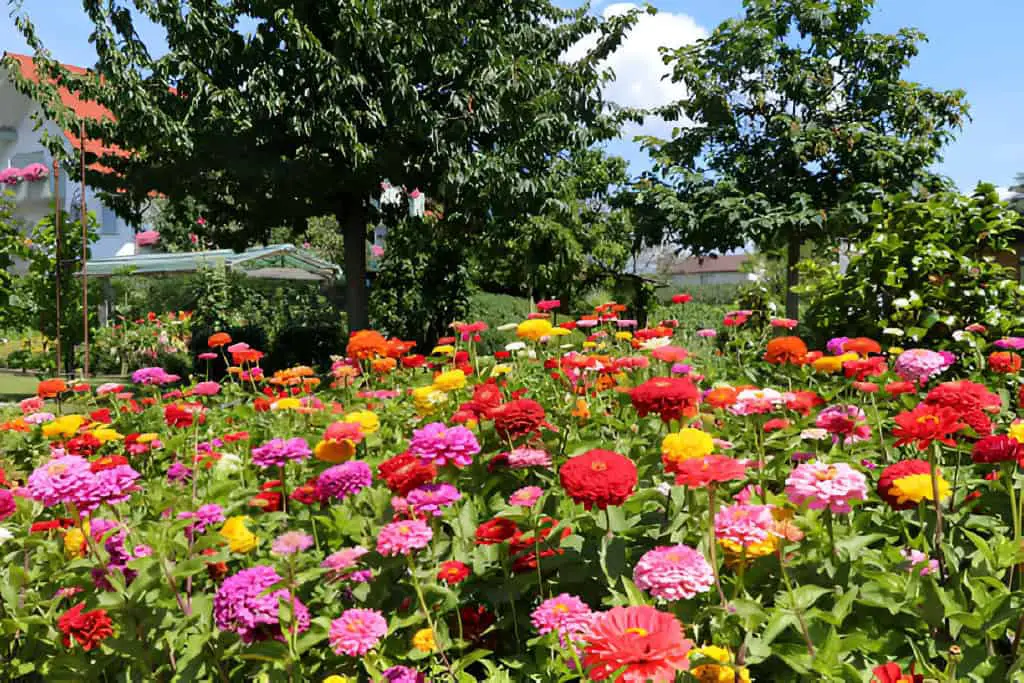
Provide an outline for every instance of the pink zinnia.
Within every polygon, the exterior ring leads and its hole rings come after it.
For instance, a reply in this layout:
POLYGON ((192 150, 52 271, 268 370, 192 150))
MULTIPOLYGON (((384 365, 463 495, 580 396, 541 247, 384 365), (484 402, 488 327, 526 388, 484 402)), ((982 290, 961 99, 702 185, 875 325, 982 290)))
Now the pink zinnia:
POLYGON ((816 418, 816 427, 824 429, 832 435, 834 444, 841 439, 845 445, 871 439, 871 429, 867 422, 867 416, 861 408, 855 405, 833 405, 822 410, 816 418))
POLYGON ((799 322, 797 320, 785 318, 774 318, 770 320, 770 325, 774 327, 788 329, 792 329, 798 326, 799 322))
POLYGON ((412 551, 426 547, 431 541, 433 533, 429 525, 418 519, 403 520, 385 525, 380 531, 377 538, 377 551, 386 556, 401 555, 410 555, 412 551))
POLYGON ((368 550, 360 546, 356 546, 349 548, 344 548, 328 556, 321 562, 320 566, 328 570, 328 577, 335 580, 343 579, 349 571, 354 569, 360 558, 368 553, 368 550))
POLYGON ((771 512, 771 506, 765 505, 756 505, 734 504, 721 508, 716 514, 714 520, 714 528, 716 537, 721 540, 730 541, 741 546, 748 546, 765 541, 772 532, 774 525, 774 519, 771 512))
POLYGON ((481 449, 473 432, 462 426, 449 427, 438 421, 427 425, 421 429, 415 429, 407 452, 419 457, 425 464, 430 463, 441 466, 451 463, 460 468, 471 464, 473 455, 479 453, 481 449))
POLYGON ((932 378, 940 374, 953 364, 955 357, 947 352, 938 352, 926 349, 909 349, 900 354, 895 363, 895 371, 902 379, 918 383, 922 385, 932 378))
POLYGON ((308 629, 310 621, 308 609, 286 589, 268 590, 283 579, 272 567, 259 565, 241 571, 225 580, 214 596, 213 613, 218 629, 237 632, 244 643, 273 638, 284 641, 279 616, 281 603, 285 602, 293 606, 293 625, 298 633, 308 629))
POLYGON ((532 507, 543 494, 543 489, 536 486, 527 486, 517 490, 509 497, 508 504, 512 506, 532 507))
POLYGON ((406 497, 407 503, 418 513, 429 513, 435 516, 440 516, 444 508, 448 507, 462 498, 461 494, 455 486, 447 483, 428 483, 413 489, 406 497))
POLYGON ((544 601, 531 613, 531 621, 538 633, 542 635, 553 632, 557 632, 560 640, 564 643, 565 638, 574 639, 586 632, 589 627, 594 615, 589 606, 576 596, 567 593, 563 593, 544 601))
POLYGON ((325 503, 334 500, 340 501, 357 494, 372 483, 372 472, 368 464, 362 461, 354 460, 330 467, 319 475, 314 484, 315 494, 318 500, 325 503))
POLYGON ((712 569, 702 554, 696 550, 685 545, 677 545, 666 547, 659 547, 645 553, 634 568, 633 580, 639 588, 649 591, 653 596, 671 601, 691 598, 697 594, 708 591, 714 581, 712 569))
POLYGON ((737 394, 736 401, 727 409, 734 414, 744 416, 748 415, 769 413, 785 402, 785 397, 777 390, 765 388, 766 389, 745 389, 737 394))
POLYGON ((521 447, 508 452, 507 457, 507 463, 510 468, 515 469, 523 469, 533 467, 545 467, 551 465, 551 456, 545 451, 541 449, 521 447))
POLYGON ((293 555, 306 550, 314 544, 314 540, 312 536, 299 531, 290 531, 282 534, 275 539, 272 544, 271 552, 276 555, 281 556, 286 556, 293 555))
POLYGON ((801 505, 806 502, 810 509, 828 509, 835 513, 850 513, 850 500, 866 500, 866 476, 844 463, 827 464, 818 462, 802 464, 796 467, 786 480, 786 495, 796 505, 801 505))
POLYGON ((539 311, 545 312, 559 308, 561 304, 560 300, 556 299, 552 299, 548 300, 542 300, 538 302, 536 306, 539 311))
POLYGON ((717 330, 708 328, 706 329, 702 329, 697 331, 697 335, 703 338, 713 338, 717 336, 717 330))
POLYGON ((202 360, 212 360, 218 357, 216 353, 207 351, 202 353, 198 354, 198 358, 202 360))
POLYGON ((387 622, 381 612, 371 609, 354 608, 346 610, 341 616, 331 622, 328 639, 331 646, 337 655, 362 656, 376 647, 387 633, 387 622))
POLYGON ((689 667, 688 654, 694 643, 684 637, 682 625, 674 615, 645 606, 616 607, 596 616, 585 638, 587 642, 583 664, 590 679, 600 681, 608 679, 618 672, 623 672, 616 678, 617 683, 647 683, 651 681, 667 683, 676 679, 677 672, 685 670, 689 667))
POLYGON ((929 559, 928 555, 916 549, 902 548, 900 553, 909 563, 908 571, 912 572, 918 571, 921 576, 937 573, 939 569, 938 559, 929 559))
POLYGON ((279 467, 291 462, 300 462, 306 459, 311 455, 311 451, 305 439, 298 437, 287 439, 275 438, 258 447, 252 449, 252 463, 262 468, 279 467))
POLYGON ((82 512, 89 511, 98 505, 98 483, 88 461, 79 456, 69 455, 61 455, 36 468, 28 477, 27 488, 31 497, 49 507, 60 504, 72 504, 78 506, 82 512))
POLYGON ((218 382, 210 381, 204 381, 195 385, 192 390, 193 395, 204 396, 213 396, 219 393, 221 388, 220 384, 218 382))

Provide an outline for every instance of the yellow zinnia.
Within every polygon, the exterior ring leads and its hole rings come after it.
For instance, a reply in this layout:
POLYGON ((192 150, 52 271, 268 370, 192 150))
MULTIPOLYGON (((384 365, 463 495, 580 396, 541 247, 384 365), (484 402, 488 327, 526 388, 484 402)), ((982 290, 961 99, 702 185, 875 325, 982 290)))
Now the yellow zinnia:
POLYGON ((632 334, 629 332, 621 331, 615 333, 615 340, 628 341, 632 339, 632 334))
POLYGON ((1024 443, 1024 420, 1023 420, 1013 422, 1010 426, 1008 432, 1009 437, 1020 443, 1024 443))
POLYGON ((328 441, 322 440, 317 443, 314 449, 314 455, 318 460, 332 464, 338 464, 346 461, 350 459, 355 455, 356 449, 356 444, 350 439, 328 441))
POLYGON ((418 630, 414 635, 412 639, 412 643, 415 649, 425 653, 433 652, 436 648, 436 644, 433 631, 429 627, 418 630))
POLYGON ((91 435, 93 436, 102 444, 109 443, 107 442, 123 439, 123 435, 109 427, 100 427, 92 430, 91 435))
POLYGON ((691 428, 683 428, 677 433, 670 433, 663 439, 661 447, 663 458, 669 461, 678 462, 690 459, 702 458, 712 453, 714 446, 712 437, 702 430, 691 428))
POLYGON ((423 417, 430 415, 437 410, 439 406, 447 401, 447 394, 432 386, 419 387, 412 390, 412 394, 417 414, 423 417))
POLYGON ((380 422, 378 416, 371 411, 364 410, 350 412, 343 417, 342 421, 359 424, 363 433, 368 435, 377 432, 380 426, 380 422))
POLYGON ((53 438, 59 436, 66 438, 70 438, 75 436, 82 425, 86 423, 86 419, 80 415, 65 415, 42 425, 42 433, 45 438, 53 438))
POLYGON ((464 372, 458 368, 441 373, 434 378, 434 387, 442 391, 453 391, 463 388, 466 384, 466 377, 464 372))
POLYGON ((159 439, 159 434, 155 433, 141 433, 136 439, 136 443, 148 443, 155 440, 159 439))
MULTIPOLYGON (((898 505, 909 501, 919 503, 923 500, 934 501, 932 481, 930 474, 922 473, 909 475, 895 480, 889 490, 889 495, 895 497, 898 505)), ((945 500, 950 496, 951 488, 949 484, 942 476, 937 475, 939 500, 945 500)))
POLYGON ((434 347, 431 353, 433 355, 452 355, 455 351, 455 347, 449 344, 439 345, 434 347))
POLYGON ((497 364, 491 368, 490 375, 493 376, 500 376, 508 373, 512 371, 512 366, 507 364, 497 364))
POLYGON ((551 322, 546 319, 540 318, 536 319, 531 319, 521 322, 516 328, 516 333, 517 337, 536 342, 543 338, 551 335, 553 328, 551 322))
POLYGON ((277 400, 272 403, 270 407, 272 411, 296 410, 302 407, 302 403, 300 399, 295 397, 286 397, 277 400))
POLYGON ((348 677, 339 675, 332 675, 323 679, 322 683, 350 683, 350 679, 348 677))
POLYGON ((690 670, 691 675, 702 683, 749 683, 751 679, 748 670, 744 667, 735 667, 731 664, 732 656, 728 649, 712 645, 699 648, 691 651, 691 655, 698 654, 718 662, 718 664, 699 664, 690 670))
POLYGON ((254 549, 258 542, 258 538, 250 531, 246 528, 245 524, 248 518, 244 516, 236 516, 227 519, 219 532, 221 536, 227 539, 232 552, 247 553, 254 549))
MULTIPOLYGON (((82 557, 85 555, 86 543, 86 537, 82 530, 78 528, 70 528, 64 535, 63 542, 66 555, 69 559, 82 557)), ((89 528, 87 521, 84 525, 87 532, 89 528)))
POLYGON ((838 356, 824 356, 812 362, 812 367, 817 371, 829 373, 835 373, 841 371, 845 361, 856 360, 860 357, 855 353, 846 353, 838 356))

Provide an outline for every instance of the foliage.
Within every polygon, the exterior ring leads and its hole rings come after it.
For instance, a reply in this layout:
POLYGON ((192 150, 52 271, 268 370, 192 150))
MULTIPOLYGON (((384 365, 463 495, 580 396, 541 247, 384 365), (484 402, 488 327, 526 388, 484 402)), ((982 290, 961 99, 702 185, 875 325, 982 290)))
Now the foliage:
MULTIPOLYGON (((790 269, 796 264, 798 246, 807 239, 823 242, 856 234, 865 226, 871 203, 883 194, 906 190, 919 183, 941 184, 926 171, 967 114, 962 91, 938 92, 902 78, 925 36, 916 30, 902 29, 891 35, 870 32, 866 29, 875 0, 744 0, 744 17, 725 21, 707 38, 665 53, 673 81, 687 86, 687 98, 655 111, 668 120, 692 122, 675 130, 671 140, 647 138, 642 142, 651 154, 657 170, 637 184, 629 203, 636 207, 640 227, 660 232, 658 217, 671 228, 670 237, 698 252, 735 250, 752 243, 761 249, 788 247, 790 269)), ((656 243, 658 234, 646 238, 656 243)))
POLYGON ((488 330, 481 333, 481 341, 478 347, 481 353, 492 353, 503 348, 508 341, 508 334, 496 328, 522 320, 531 309, 529 300, 504 294, 479 291, 470 296, 468 311, 465 316, 467 322, 482 321, 488 323, 488 330))
POLYGON ((387 246, 371 291, 371 304, 375 325, 392 335, 424 345, 450 333, 449 322, 463 318, 467 313, 473 288, 472 267, 468 258, 468 246, 464 236, 448 220, 428 217, 424 220, 406 219, 388 231, 387 246))
POLYGON ((524 207, 523 213, 487 234, 481 250, 476 256, 481 264, 480 283, 482 287, 542 299, 558 296, 565 304, 577 301, 587 292, 620 272, 628 257, 632 231, 626 212, 612 206, 613 193, 628 179, 625 159, 608 155, 601 149, 595 148, 576 152, 555 160, 545 182, 551 192, 535 213, 524 207))
MULTIPOLYGON (((115 172, 89 174, 89 184, 105 190, 104 200, 129 217, 155 192, 173 199, 191 198, 202 205, 213 242, 234 247, 265 240, 271 228, 286 225, 301 231, 310 217, 335 215, 346 236, 347 306, 354 327, 366 326, 365 243, 370 200, 386 177, 396 186, 417 187, 469 222, 484 223, 492 210, 509 212, 518 200, 544 194, 542 178, 554 152, 588 147, 594 140, 614 137, 618 127, 606 113, 599 87, 607 75, 599 65, 635 20, 635 11, 603 20, 582 8, 562 10, 549 0, 520 0, 510 5, 471 1, 386 0, 370 3, 250 2, 243 0, 191 4, 187 12, 163 2, 83 0, 99 59, 95 71, 71 75, 48 55, 29 17, 20 13, 15 21, 35 54, 39 73, 109 108, 114 117, 86 121, 87 135, 132 154, 105 153, 99 160, 115 172), (135 20, 152 21, 166 38, 159 51, 143 42, 135 20), (586 36, 593 48, 573 62, 563 56, 586 36), (519 179, 510 193, 509 178, 519 179)), ((34 83, 11 68, 17 88, 43 103, 45 115, 64 129, 73 117, 50 82, 34 83)))
POLYGON ((92 366, 95 372, 125 375, 130 371, 145 366, 159 366, 174 372, 191 367, 191 360, 187 354, 191 337, 191 312, 167 313, 160 315, 150 311, 142 318, 134 319, 118 316, 118 322, 112 325, 101 326, 96 329, 92 338, 92 366))
MULTIPOLYGON (((82 236, 78 223, 69 223, 67 214, 62 216, 61 243, 57 244, 56 213, 51 213, 34 226, 28 237, 29 247, 25 254, 28 265, 27 273, 17 281, 18 304, 24 312, 26 324, 36 328, 48 339, 57 339, 58 303, 57 293, 59 284, 59 303, 60 337, 65 367, 72 367, 74 358, 74 347, 84 340, 82 301, 82 280, 76 276, 82 264, 82 236)), ((91 329, 100 295, 99 287, 89 289, 89 324, 91 329)), ((90 245, 96 238, 97 225, 95 213, 89 212, 87 222, 87 235, 90 245)))
POLYGON ((845 334, 849 336, 877 336, 884 327, 904 329, 914 342, 948 343, 950 333, 979 322, 1001 333, 1021 333, 1024 327, 1020 313, 1024 308, 1024 287, 1014 280, 1008 268, 997 261, 995 255, 1010 252, 1022 235, 1017 216, 998 201, 998 195, 991 185, 981 185, 973 196, 967 197, 954 192, 905 194, 875 204, 870 221, 873 230, 865 240, 855 243, 846 273, 840 273, 838 267, 804 262, 808 282, 802 291, 810 297, 803 321, 822 334, 845 334))
POLYGON ((16 329, 24 327, 26 323, 26 311, 16 295, 17 286, 16 277, 11 270, 17 259, 27 256, 27 245, 19 222, 13 214, 15 204, 11 193, 4 191, 0 193, 0 329, 16 329))

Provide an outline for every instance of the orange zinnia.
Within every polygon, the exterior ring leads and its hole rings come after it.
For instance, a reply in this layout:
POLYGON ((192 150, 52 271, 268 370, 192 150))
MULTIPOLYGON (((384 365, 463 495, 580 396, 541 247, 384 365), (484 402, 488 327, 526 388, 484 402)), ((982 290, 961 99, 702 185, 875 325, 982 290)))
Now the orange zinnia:
POLYGON ((37 395, 42 398, 55 398, 60 394, 69 390, 65 381, 58 378, 41 381, 37 387, 37 395))
POLYGON ((371 359, 375 357, 384 357, 388 355, 388 343, 384 336, 373 330, 359 330, 352 334, 346 349, 346 355, 353 359, 364 360, 371 359))
POLYGON ((879 343, 869 338, 861 337, 846 340, 842 345, 842 349, 843 353, 850 352, 858 353, 862 356, 867 356, 872 353, 881 354, 881 347, 879 343))
POLYGON ((221 347, 231 343, 232 339, 228 333, 222 332, 218 332, 209 336, 208 341, 208 348, 214 348, 221 347))
POLYGON ((786 336, 772 339, 768 342, 764 359, 770 364, 790 364, 799 365, 805 362, 808 351, 806 344, 797 336, 786 336))

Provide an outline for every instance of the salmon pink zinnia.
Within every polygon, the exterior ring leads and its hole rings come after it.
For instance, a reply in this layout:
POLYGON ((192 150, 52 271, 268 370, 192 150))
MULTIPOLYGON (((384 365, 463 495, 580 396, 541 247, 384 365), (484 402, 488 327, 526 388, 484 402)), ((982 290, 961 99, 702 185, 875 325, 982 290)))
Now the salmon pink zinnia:
POLYGON ((377 646, 382 638, 387 634, 387 622, 381 612, 371 609, 354 608, 346 610, 339 618, 332 621, 330 626, 328 638, 331 646, 337 655, 362 656, 377 646))
POLYGON ((408 555, 414 550, 421 549, 427 546, 433 537, 433 533, 429 525, 420 519, 414 519, 395 522, 385 525, 378 534, 377 541, 377 551, 383 555, 389 556, 401 554, 408 555))
POLYGON ((786 480, 786 494, 795 505, 800 505, 806 502, 811 510, 828 508, 832 513, 850 513, 850 500, 864 500, 866 496, 866 476, 844 463, 827 464, 823 463, 807 463, 797 466, 786 480))
POLYGON ((675 680, 677 672, 688 668, 688 654, 694 643, 684 637, 682 624, 672 615, 649 606, 614 607, 596 617, 586 637, 587 643, 583 664, 592 680, 607 680, 617 672, 624 669, 617 681, 625 683, 645 683, 651 681, 666 683, 675 680))

